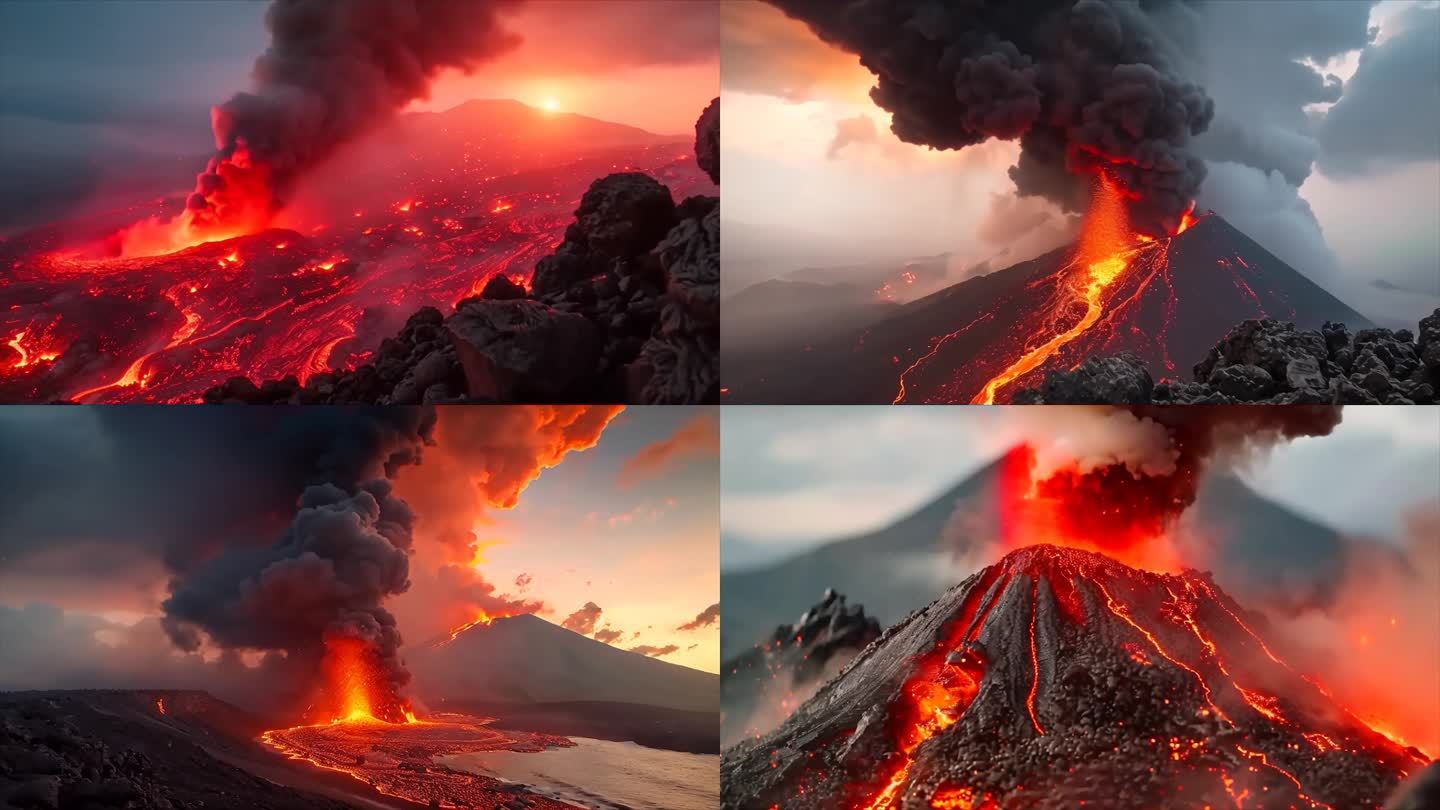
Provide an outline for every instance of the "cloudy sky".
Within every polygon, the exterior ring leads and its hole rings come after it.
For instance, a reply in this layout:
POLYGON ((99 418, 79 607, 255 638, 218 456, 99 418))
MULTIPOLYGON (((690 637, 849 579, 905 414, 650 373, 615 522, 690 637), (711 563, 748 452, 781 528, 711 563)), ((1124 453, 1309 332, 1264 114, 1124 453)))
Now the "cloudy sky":
MULTIPOLYGON (((1270 0, 1264 3, 1200 2, 1177 40, 1189 74, 1216 100, 1216 118, 1196 146, 1210 167, 1198 203, 1215 209, 1274 253, 1374 319, 1411 324, 1440 301, 1440 118, 1440 5, 1432 0, 1325 2, 1270 0), (1374 281, 1405 290, 1376 288, 1374 281)), ((784 251, 795 266, 954 252, 958 269, 1006 251, 1002 267, 1065 242, 1068 232, 1059 211, 1032 198, 1017 203, 1007 172, 1019 151, 1012 142, 992 141, 956 152, 938 152, 901 142, 889 132, 889 115, 867 98, 874 78, 854 57, 822 43, 803 26, 757 0, 738 0, 722 8, 727 254, 737 261, 730 282, 742 276, 741 259, 784 251)))
MULTIPOLYGON (((776 549, 795 550, 886 525, 936 497, 1034 431, 1053 431, 1061 420, 1055 407, 747 407, 723 408, 721 536, 776 549)), ((1299 439, 1251 460, 1238 473, 1258 491, 1299 512, 1342 530, 1396 536, 1407 511, 1427 504, 1440 508, 1440 407, 1353 407, 1345 409, 1341 425, 1328 437, 1299 439)))
MULTIPOLYGON (((213 147, 208 108, 249 87, 249 69, 268 44, 264 0, 149 0, 49 2, 45 0, 0 2, 0 174, 27 189, 26 199, 17 201, 0 193, 0 230, 39 208, 42 216, 62 211, 101 185, 134 185, 133 174, 173 176, 177 191, 185 191, 213 147)), ((718 89, 718 10, 711 4, 642 0, 527 0, 509 14, 510 28, 524 39, 517 49, 472 75, 444 73, 416 109, 445 109, 471 98, 513 98, 535 105, 552 99, 560 109, 666 134, 687 133, 718 89)))
MULTIPOLYGON (((90 673, 111 649, 130 666, 142 666, 150 649, 181 659, 159 630, 163 602, 180 580, 201 591, 224 553, 254 553, 275 543, 295 513, 296 499, 307 484, 334 479, 333 469, 355 468, 366 478, 384 473, 363 450, 415 425, 409 409, 322 409, 46 408, 0 408, 0 557, 0 641, 11 653, 0 665, 0 684, 37 687, 49 682, 46 661, 91 656, 72 671, 90 673), (37 680, 16 682, 28 669, 37 680)), ((608 642, 626 649, 644 646, 668 662, 718 672, 718 625, 705 611, 718 601, 718 417, 713 408, 635 408, 594 420, 589 436, 560 440, 556 422, 530 418, 535 413, 578 409, 442 408, 421 463, 399 465, 390 480, 417 518, 406 591, 384 599, 407 643, 421 644, 474 617, 471 604, 538 612, 557 625, 585 606, 595 619, 584 632, 609 631, 608 642), (470 550, 471 533, 484 546, 478 558, 470 550), (446 540, 449 530, 460 530, 465 543, 446 540)))

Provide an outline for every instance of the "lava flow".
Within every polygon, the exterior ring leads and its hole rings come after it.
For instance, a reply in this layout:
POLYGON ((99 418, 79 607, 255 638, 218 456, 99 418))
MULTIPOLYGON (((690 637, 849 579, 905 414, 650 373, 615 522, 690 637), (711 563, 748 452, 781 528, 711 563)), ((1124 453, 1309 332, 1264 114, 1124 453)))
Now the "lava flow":
MULTIPOLYGON (((568 738, 547 734, 504 731, 489 728, 490 719, 447 713, 420 719, 384 676, 372 646, 359 638, 328 638, 322 668, 325 688, 307 713, 319 722, 262 732, 260 742, 288 758, 349 775, 385 794, 425 805, 435 802, 444 807, 501 808, 514 795, 498 780, 453 769, 439 761, 442 757, 488 751, 540 752, 549 748, 574 746, 568 738)), ((535 807, 544 810, 571 810, 569 805, 536 797, 535 807)), ((156 707, 164 714, 163 700, 156 707)))
MULTIPOLYGON (((1084 310, 1078 321, 1026 352, 1001 372, 990 379, 972 399, 970 404, 994 404, 998 393, 1021 377, 1039 368, 1061 348, 1094 327, 1111 303, 1107 295, 1127 271, 1153 274, 1164 266, 1167 243, 1129 231, 1123 191, 1103 173, 1098 180, 1076 253, 1061 270, 1066 280, 1056 294, 1061 298, 1052 308, 1048 320, 1051 328, 1059 329, 1059 324, 1069 319, 1076 304, 1083 304, 1084 310)), ((1180 222, 1176 235, 1187 230, 1194 221, 1192 205, 1180 222)))
POLYGON ((653 174, 681 198, 711 186, 684 143, 641 142, 599 147, 586 143, 592 124, 562 124, 508 102, 485 103, 404 124, 408 148, 355 146, 366 170, 335 178, 318 176, 274 216, 225 218, 225 226, 191 223, 173 200, 149 201, 76 222, 56 223, 0 242, 0 402, 196 402, 205 390, 237 375, 256 380, 294 376, 302 383, 312 375, 358 367, 419 308, 432 305, 446 312, 498 274, 526 284, 536 262, 558 245, 580 197, 594 180, 614 172, 632 170, 653 174))
POLYGON ((1015 550, 893 629, 768 738, 739 745, 726 806, 881 809, 924 805, 936 808, 1067 808, 1081 806, 1331 810, 1378 806, 1400 780, 1429 762, 1422 752, 1399 745, 1359 720, 1273 655, 1233 602, 1204 575, 1190 570, 1170 576, 1133 569, 1095 552, 1044 544, 1015 550), (733 801, 736 793, 754 789, 751 800, 733 801))

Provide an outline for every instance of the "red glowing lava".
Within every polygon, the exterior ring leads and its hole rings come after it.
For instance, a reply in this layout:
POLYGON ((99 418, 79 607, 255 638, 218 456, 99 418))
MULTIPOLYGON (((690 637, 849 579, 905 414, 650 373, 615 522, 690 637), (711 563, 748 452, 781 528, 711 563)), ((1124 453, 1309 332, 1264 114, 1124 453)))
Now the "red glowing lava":
POLYGON ((597 150, 568 140, 548 147, 548 155, 531 154, 518 142, 513 152, 476 157, 464 141, 385 155, 352 184, 331 183, 298 197, 261 231, 255 222, 218 230, 207 222, 187 225, 187 213, 156 214, 174 204, 151 200, 78 223, 60 223, 0 240, 0 402, 80 401, 89 404, 129 402, 188 403, 235 375, 259 381, 294 376, 302 384, 315 374, 350 369, 369 361, 383 338, 396 334, 408 316, 426 305, 448 312, 498 274, 527 283, 535 264, 559 243, 582 194, 594 180, 614 171, 644 170, 669 186, 676 198, 713 191, 708 178, 691 162, 675 162, 673 145, 641 145, 597 150), (123 253, 92 248, 120 222, 128 223, 123 253))
POLYGON ((386 678, 373 646, 360 638, 335 637, 326 640, 326 652, 322 664, 325 691, 319 702, 324 708, 321 716, 332 722, 372 722, 405 723, 414 719, 407 702, 396 693, 394 687, 386 678))
POLYGON ((130 258, 171 254, 197 245, 226 240, 259 232, 270 226, 275 211, 270 168, 262 162, 253 160, 249 150, 241 143, 229 157, 213 159, 207 171, 220 178, 224 186, 214 187, 204 183, 206 175, 202 174, 185 210, 171 219, 152 217, 121 230, 112 240, 118 244, 120 256, 130 258))
MULTIPOLYGON (((1057 685, 1037 652, 1036 616, 1050 599, 1064 622, 1045 619, 1049 639, 1087 627, 1101 628, 1099 638, 1122 643, 1135 667, 1169 667, 1181 677, 1175 699, 1194 687, 1196 719, 1204 727, 1218 725, 1226 731, 1151 740, 1174 766, 1176 780, 1201 791, 1227 794, 1239 810, 1286 807, 1332 810, 1334 806, 1314 795, 1331 781, 1320 759, 1331 753, 1360 756, 1398 779, 1426 760, 1356 719, 1320 689, 1311 690, 1238 616, 1225 598, 1200 574, 1157 575, 1124 567, 1097 553, 1040 544, 1008 555, 970 581, 933 649, 917 658, 889 708, 886 730, 892 753, 880 762, 878 781, 868 778, 851 786, 866 797, 854 803, 855 810, 887 810, 915 798, 912 774, 921 747, 963 719, 971 727, 958 732, 968 739, 986 739, 1000 730, 978 728, 964 714, 983 689, 990 710, 980 722, 993 723, 998 701, 1007 702, 1036 740, 1050 731, 1036 695, 1057 685), (1028 612, 1029 638, 1012 642, 1018 610, 1028 612), (1005 666, 989 667, 978 650, 982 648, 1004 656, 1005 666), (1027 672, 1010 671, 1020 660, 1010 651, 1028 646, 1027 672), (1281 695, 1266 694, 1253 685, 1261 683, 1287 684, 1281 695), (1030 684, 1027 693, 1011 692, 1017 674, 1030 684)), ((930 806, 942 810, 996 808, 1033 793, 1017 786, 1002 794, 992 780, 984 786, 943 784, 930 796, 930 806)), ((937 765, 931 751, 923 777, 933 777, 937 765)), ((1059 718, 1060 734, 1077 733, 1059 718)))
MULTIPOLYGON (((453 769, 441 762, 447 756, 493 751, 536 753, 552 748, 574 746, 574 741, 556 735, 491 729, 491 719, 451 714, 441 714, 402 724, 366 721, 314 725, 264 731, 259 742, 293 761, 344 774, 381 793, 423 806, 476 808, 480 810, 503 810, 517 800, 517 786, 488 776, 453 769)), ((537 810, 579 810, 571 805, 536 794, 523 793, 525 806, 537 810)))
POLYGON ((1189 470, 1179 469, 1169 476, 1135 474, 1121 463, 1082 471, 1073 465, 1039 472, 1034 449, 1024 445, 1010 452, 1002 461, 995 505, 1001 516, 1001 542, 1006 548, 1045 543, 1100 552, 1128 565, 1152 571, 1177 571, 1185 567, 1169 538, 1170 525, 1177 513, 1175 494, 1188 488, 1189 470))
MULTIPOLYGON (((1129 227, 1123 193, 1110 178, 1102 174, 1097 183, 1075 255, 1061 272, 1068 275, 1062 295, 1067 299, 1056 306, 1056 316, 1076 304, 1084 305, 1084 313, 1074 324, 1027 351, 1002 371, 990 379, 972 400, 972 404, 994 404, 997 394, 1016 380, 1040 367, 1058 350, 1092 328, 1101 318, 1107 303, 1106 294, 1132 265, 1131 258, 1143 250, 1152 249, 1155 240, 1134 234, 1129 227)), ((1188 211, 1180 226, 1183 231, 1192 220, 1188 211)))

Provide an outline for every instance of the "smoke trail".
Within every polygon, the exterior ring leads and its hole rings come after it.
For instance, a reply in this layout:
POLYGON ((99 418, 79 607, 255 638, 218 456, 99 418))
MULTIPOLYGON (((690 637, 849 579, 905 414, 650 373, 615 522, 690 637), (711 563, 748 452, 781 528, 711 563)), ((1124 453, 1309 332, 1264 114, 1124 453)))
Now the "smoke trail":
POLYGON ((1173 5, 1172 1, 1077 0, 1065 3, 1031 0, 1001 3, 970 0, 942 3, 925 0, 768 0, 788 15, 806 23, 821 39, 857 54, 878 80, 871 99, 893 114, 892 130, 901 140, 940 149, 960 149, 992 138, 1019 139, 1022 154, 1009 172, 1020 194, 1047 196, 1073 211, 1083 208, 1095 173, 1108 173, 1126 190, 1132 225, 1146 233, 1173 233, 1205 176, 1204 163, 1189 150, 1189 139, 1206 129, 1213 115, 1213 104, 1201 88, 1180 77, 1170 42, 1146 10, 1173 5))

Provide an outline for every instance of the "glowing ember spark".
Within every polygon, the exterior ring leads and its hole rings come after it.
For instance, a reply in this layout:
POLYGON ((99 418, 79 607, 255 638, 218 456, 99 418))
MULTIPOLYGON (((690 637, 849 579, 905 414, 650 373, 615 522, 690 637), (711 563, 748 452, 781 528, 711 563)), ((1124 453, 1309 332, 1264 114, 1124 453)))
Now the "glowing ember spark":
POLYGON ((503 213, 513 209, 513 203, 505 200, 498 200, 489 211, 493 214, 503 213))
POLYGON ((157 699, 155 704, 158 712, 161 715, 167 715, 164 700, 165 699, 161 698, 157 699))

